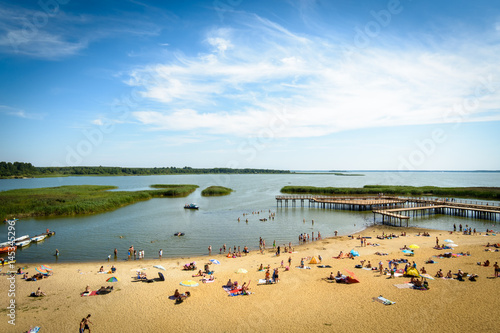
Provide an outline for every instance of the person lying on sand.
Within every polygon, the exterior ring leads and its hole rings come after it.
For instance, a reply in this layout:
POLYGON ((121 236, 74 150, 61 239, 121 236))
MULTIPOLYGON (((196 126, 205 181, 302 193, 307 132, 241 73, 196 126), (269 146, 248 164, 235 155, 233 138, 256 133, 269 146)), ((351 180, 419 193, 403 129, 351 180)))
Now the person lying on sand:
POLYGON ((193 275, 193 277, 198 277, 196 276, 204 277, 205 276, 201 270, 200 269, 196 275, 193 275))
POLYGON ((173 296, 177 300, 175 301, 181 302, 186 299, 186 298, 190 296, 190 292, 189 291, 185 291, 187 292, 181 294, 178 290, 179 289, 176 289, 173 296))

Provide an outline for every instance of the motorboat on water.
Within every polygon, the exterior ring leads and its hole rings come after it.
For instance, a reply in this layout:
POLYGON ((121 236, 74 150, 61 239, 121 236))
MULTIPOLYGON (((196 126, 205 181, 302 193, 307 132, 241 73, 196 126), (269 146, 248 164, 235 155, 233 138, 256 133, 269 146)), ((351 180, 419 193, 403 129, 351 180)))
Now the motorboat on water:
POLYGON ((48 236, 46 235, 37 235, 39 236, 32 237, 31 240, 33 242, 39 242, 43 240, 48 236))
POLYGON ((29 239, 27 240, 26 240, 19 242, 15 243, 15 245, 19 248, 21 248, 27 246, 31 243, 31 240, 29 239))
POLYGON ((12 245, 12 242, 3 242, 5 243, 0 243, 0 248, 1 248, 12 245))
POLYGON ((29 235, 26 235, 19 237, 15 239, 14 238, 14 242, 19 242, 24 241, 29 239, 30 237, 29 235))
POLYGON ((184 209, 199 209, 199 206, 194 203, 190 203, 192 204, 186 204, 184 207, 184 209))
POLYGON ((6 247, 1 247, 0 249, 0 253, 7 253, 15 251, 17 248, 16 246, 10 247, 12 246, 4 246, 6 247))

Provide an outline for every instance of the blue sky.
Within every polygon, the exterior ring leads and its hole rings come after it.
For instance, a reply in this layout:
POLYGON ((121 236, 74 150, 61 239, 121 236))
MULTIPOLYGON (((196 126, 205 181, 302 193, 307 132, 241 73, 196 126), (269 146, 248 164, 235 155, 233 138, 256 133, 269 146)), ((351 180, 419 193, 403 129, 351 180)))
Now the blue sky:
POLYGON ((294 170, 475 170, 479 169, 500 170, 500 62, 500 5, 490 1, 259 1, 237 0, 194 1, 83 1, 70 0, 0 1, 0 118, 4 140, 0 150, 0 160, 30 162, 37 166, 94 165, 141 167, 179 166, 289 169, 294 170))

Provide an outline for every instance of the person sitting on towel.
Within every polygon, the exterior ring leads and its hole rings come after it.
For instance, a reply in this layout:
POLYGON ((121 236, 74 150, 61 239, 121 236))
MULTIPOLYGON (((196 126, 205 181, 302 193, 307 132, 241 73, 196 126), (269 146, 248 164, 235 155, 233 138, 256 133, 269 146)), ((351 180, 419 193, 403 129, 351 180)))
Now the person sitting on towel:
POLYGON ((44 296, 47 294, 43 292, 39 286, 36 292, 35 291, 35 296, 37 297, 44 296))

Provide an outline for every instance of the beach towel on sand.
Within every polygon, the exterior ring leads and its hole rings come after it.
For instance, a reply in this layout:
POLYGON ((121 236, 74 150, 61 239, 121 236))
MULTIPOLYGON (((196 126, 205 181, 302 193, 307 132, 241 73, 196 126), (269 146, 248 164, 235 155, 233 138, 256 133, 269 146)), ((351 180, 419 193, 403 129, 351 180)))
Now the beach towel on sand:
POLYGON ((93 296, 98 295, 97 292, 98 291, 92 291, 88 293, 82 293, 81 296, 93 296))
POLYGON ((406 283, 402 284, 394 284, 394 286, 400 289, 410 289, 414 286, 413 285, 412 283, 406 283))
POLYGON ((296 268, 301 269, 311 269, 311 267, 307 266, 302 267, 298 266, 296 266, 296 268))
POLYGON ((229 296, 237 296, 242 295, 238 293, 242 290, 240 289, 231 289, 225 286, 223 286, 223 289, 227 292, 229 296))
POLYGON ((273 284, 275 283, 273 281, 272 283, 272 279, 270 282, 266 282, 266 280, 264 279, 259 279, 258 283, 256 284, 260 285, 273 284))
POLYGON ((397 302, 391 301, 381 296, 378 297, 374 297, 373 300, 383 304, 386 305, 392 305, 396 303, 397 302))

